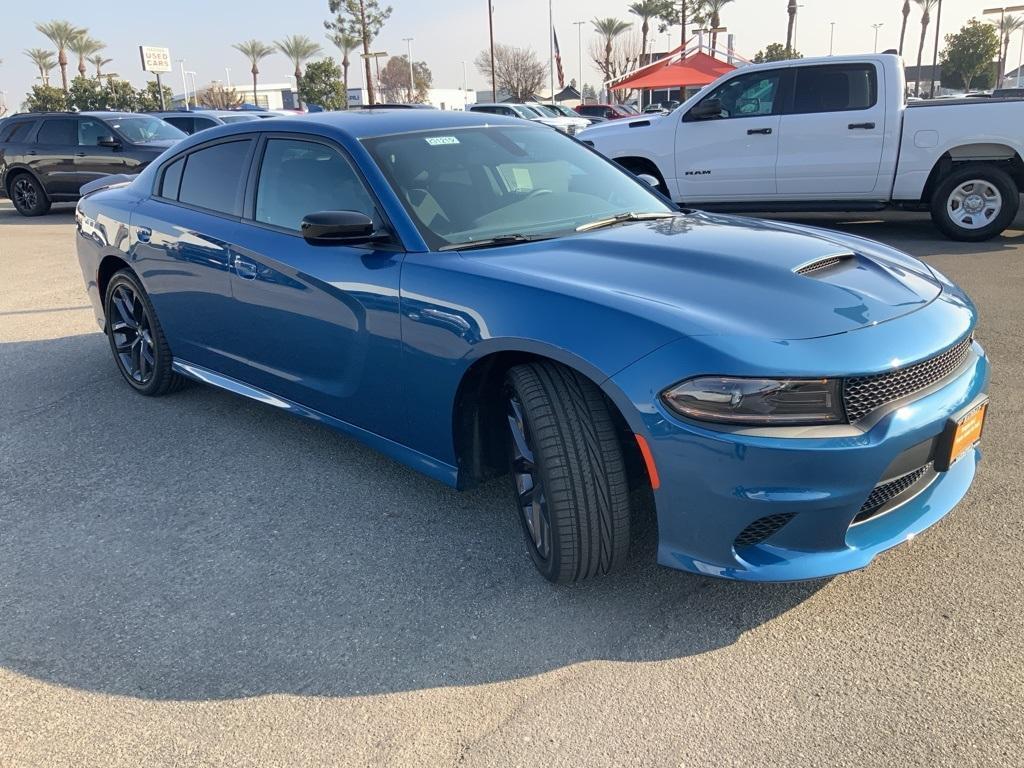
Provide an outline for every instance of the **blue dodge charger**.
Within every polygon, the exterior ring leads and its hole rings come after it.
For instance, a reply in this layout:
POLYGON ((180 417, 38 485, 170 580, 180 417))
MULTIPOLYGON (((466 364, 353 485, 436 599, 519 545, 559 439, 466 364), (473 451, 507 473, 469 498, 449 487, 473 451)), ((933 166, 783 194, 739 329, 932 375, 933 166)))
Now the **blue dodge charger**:
POLYGON ((216 127, 180 142, 135 178, 110 179, 84 195, 77 209, 77 251, 89 295, 122 377, 138 394, 167 395, 191 378, 337 428, 456 489, 508 474, 529 555, 544 578, 565 583, 608 572, 626 560, 639 517, 654 503, 660 564, 735 580, 779 581, 822 577, 858 568, 938 521, 965 495, 974 477, 986 407, 988 362, 974 335, 976 310, 960 288, 922 262, 875 242, 823 230, 676 209, 647 185, 576 141, 544 127, 491 115, 378 109, 216 127))

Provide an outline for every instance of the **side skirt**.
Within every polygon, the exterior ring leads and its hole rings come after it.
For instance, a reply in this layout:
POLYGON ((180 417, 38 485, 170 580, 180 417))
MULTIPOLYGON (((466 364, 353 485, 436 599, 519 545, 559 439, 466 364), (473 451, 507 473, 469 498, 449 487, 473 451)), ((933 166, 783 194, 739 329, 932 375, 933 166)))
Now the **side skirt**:
POLYGON ((409 447, 349 423, 197 365, 175 358, 172 365, 174 371, 187 377, 289 412, 298 416, 318 422, 356 438, 365 444, 405 465, 456 489, 458 476, 457 468, 409 447))
POLYGON ((691 208, 716 212, 751 212, 760 213, 809 212, 870 212, 886 210, 891 205, 886 201, 859 200, 843 201, 809 200, 807 201, 747 201, 727 202, 679 203, 691 208))

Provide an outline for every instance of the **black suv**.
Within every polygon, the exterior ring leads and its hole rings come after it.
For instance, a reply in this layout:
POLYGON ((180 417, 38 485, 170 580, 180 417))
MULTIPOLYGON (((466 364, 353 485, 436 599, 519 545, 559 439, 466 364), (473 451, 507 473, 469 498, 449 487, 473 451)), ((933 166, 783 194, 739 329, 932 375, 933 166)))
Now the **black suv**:
POLYGON ((81 113, 33 113, 11 116, 0 127, 0 192, 6 192, 18 212, 28 217, 45 214, 53 201, 73 201, 79 198, 81 185, 105 175, 138 173, 166 149, 185 137, 184 133, 160 119, 148 115, 110 112, 85 112, 81 113))

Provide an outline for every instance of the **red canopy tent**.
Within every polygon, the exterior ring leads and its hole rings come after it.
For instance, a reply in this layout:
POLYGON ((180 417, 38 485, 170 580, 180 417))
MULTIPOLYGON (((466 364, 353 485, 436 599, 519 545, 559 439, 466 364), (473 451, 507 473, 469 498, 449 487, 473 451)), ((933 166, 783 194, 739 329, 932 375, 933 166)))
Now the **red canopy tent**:
POLYGON ((613 90, 630 89, 665 89, 704 86, 721 76, 737 68, 733 65, 715 58, 701 51, 696 51, 683 58, 676 58, 678 49, 663 59, 654 62, 631 73, 618 82, 611 85, 613 90))

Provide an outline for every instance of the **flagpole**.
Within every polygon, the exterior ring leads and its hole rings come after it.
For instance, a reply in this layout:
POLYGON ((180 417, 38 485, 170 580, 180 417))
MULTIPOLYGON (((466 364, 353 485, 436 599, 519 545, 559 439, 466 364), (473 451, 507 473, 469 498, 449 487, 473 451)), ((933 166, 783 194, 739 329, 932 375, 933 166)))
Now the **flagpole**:
POLYGON ((550 97, 553 103, 554 99, 554 47, 553 40, 554 36, 553 17, 553 0, 549 0, 549 51, 550 97))

